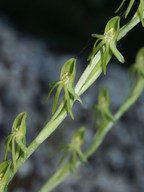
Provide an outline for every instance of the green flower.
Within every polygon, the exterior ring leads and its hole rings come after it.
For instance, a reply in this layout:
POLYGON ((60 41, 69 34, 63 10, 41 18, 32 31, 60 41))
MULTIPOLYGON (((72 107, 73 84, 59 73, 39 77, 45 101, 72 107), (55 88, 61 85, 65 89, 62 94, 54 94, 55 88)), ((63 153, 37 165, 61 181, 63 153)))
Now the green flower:
POLYGON ((74 118, 74 117, 71 110, 70 99, 73 98, 81 102, 82 103, 81 99, 80 98, 75 92, 74 87, 74 83, 76 72, 75 66, 76 64, 76 60, 73 58, 71 58, 64 64, 61 70, 60 79, 61 80, 54 83, 51 85, 51 89, 48 95, 44 101, 44 104, 49 98, 49 97, 54 89, 58 86, 54 101, 52 111, 52 115, 55 112, 58 101, 62 88, 64 89, 65 94, 64 99, 66 102, 66 106, 68 111, 72 118, 73 120, 74 118))
MULTIPOLYGON (((144 0, 139 0, 139 2, 140 2, 138 7, 137 12, 139 16, 143 27, 144 27, 144 21, 143 17, 144 9, 144 0)), ((136 0, 130 0, 128 7, 126 10, 125 14, 125 18, 127 18, 127 17, 130 12, 135 1, 136 0)), ((124 4, 126 0, 123 0, 118 8, 115 12, 116 13, 121 9, 124 4)))
POLYGON ((26 141, 25 137, 26 133, 26 125, 25 121, 27 114, 26 112, 23 112, 19 114, 14 121, 12 128, 12 132, 11 133, 6 139, 5 144, 5 148, 4 161, 7 160, 8 151, 10 151, 12 153, 12 157, 14 169, 15 172, 16 170, 16 161, 24 152, 25 154, 27 150, 26 147, 26 141), (17 143, 17 149, 15 144, 15 143, 17 143))
POLYGON ((11 165, 11 161, 9 160, 7 161, 3 161, 0 165, 0 191, 5 191, 6 189, 10 174, 9 175, 11 165))
POLYGON ((109 95, 108 90, 109 89, 105 88, 99 93, 98 98, 98 103, 95 107, 94 105, 95 114, 96 124, 98 126, 100 126, 101 123, 103 123, 107 122, 107 120, 115 121, 115 119, 111 112, 110 107, 110 99, 109 95))
POLYGON ((138 52, 136 56, 136 61, 135 62, 130 69, 130 71, 132 75, 132 77, 135 73, 137 77, 141 77, 141 75, 144 79, 144 47, 142 47, 138 52))
POLYGON ((87 162, 87 161, 81 149, 84 142, 84 138, 86 129, 85 127, 82 127, 80 128, 75 132, 73 136, 70 144, 64 144, 62 148, 62 149, 66 149, 66 151, 61 159, 59 164, 61 164, 69 155, 70 153, 71 155, 70 154, 70 159, 69 161, 71 165, 72 172, 76 174, 76 169, 77 159, 81 160, 83 162, 87 162))
POLYGON ((98 38, 95 43, 92 52, 88 58, 88 60, 92 60, 94 56, 99 50, 104 51, 103 59, 102 63, 102 67, 104 71, 104 74, 106 74, 106 62, 107 58, 110 53, 113 53, 118 60, 122 63, 124 63, 124 59, 123 57, 116 47, 117 42, 117 38, 119 33, 120 26, 119 25, 120 21, 120 17, 116 16, 117 17, 112 18, 107 24, 105 28, 105 30, 104 35, 93 34, 92 36, 96 38, 98 38), (103 45, 105 45, 105 51, 102 49, 101 49, 103 45))

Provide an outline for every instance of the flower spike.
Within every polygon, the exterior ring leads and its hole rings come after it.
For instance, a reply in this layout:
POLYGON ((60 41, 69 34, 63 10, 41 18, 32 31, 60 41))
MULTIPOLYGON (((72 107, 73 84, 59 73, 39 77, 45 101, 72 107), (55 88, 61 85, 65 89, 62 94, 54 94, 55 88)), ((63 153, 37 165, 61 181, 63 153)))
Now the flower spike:
POLYGON ((66 106, 69 113, 72 118, 73 119, 74 119, 73 112, 72 114, 70 102, 71 97, 72 97, 77 100, 81 102, 82 103, 81 99, 80 98, 75 92, 74 87, 74 83, 76 72, 75 66, 76 64, 76 59, 72 58, 65 63, 64 64, 61 70, 60 76, 60 80, 52 84, 51 89, 48 95, 44 101, 43 103, 45 103, 49 98, 54 89, 58 86, 55 97, 52 110, 52 114, 54 114, 56 109, 57 104, 59 99, 60 94, 62 89, 64 89, 65 94, 64 99, 66 102, 66 106))
POLYGON ((25 122, 27 114, 26 112, 23 112, 19 114, 14 121, 12 128, 12 132, 11 133, 6 139, 5 144, 5 148, 4 161, 8 160, 7 159, 7 157, 9 150, 12 154, 12 158, 13 162, 14 171, 16 171, 16 163, 17 159, 24 153, 25 155, 27 151, 26 145, 26 141, 25 137, 26 133, 26 124, 25 122), (17 143, 17 148, 16 148, 15 143, 17 143), (14 150, 16 149, 16 151, 14 150))
POLYGON ((94 37, 98 38, 95 43, 92 52, 88 58, 88 60, 92 60, 95 54, 101 49, 102 52, 104 50, 100 48, 104 47, 102 46, 105 45, 105 50, 103 54, 102 69, 103 67, 104 74, 106 74, 106 64, 108 55, 113 53, 118 60, 122 63, 124 63, 124 59, 123 57, 116 47, 117 42, 117 38, 119 33, 120 26, 119 25, 120 21, 120 17, 116 16, 117 17, 112 18, 107 24, 105 28, 104 35, 93 34, 92 37, 94 37))

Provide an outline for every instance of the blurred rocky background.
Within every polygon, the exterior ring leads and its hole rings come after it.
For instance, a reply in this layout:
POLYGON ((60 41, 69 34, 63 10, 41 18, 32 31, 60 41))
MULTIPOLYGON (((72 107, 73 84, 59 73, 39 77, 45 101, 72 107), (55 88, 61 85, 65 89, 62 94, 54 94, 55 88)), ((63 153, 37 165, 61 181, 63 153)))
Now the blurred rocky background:
MULTIPOLYGON (((27 144, 28 146, 49 119, 51 115, 51 110, 54 94, 46 105, 42 105, 43 100, 49 91, 49 83, 58 80, 61 67, 66 60, 72 57, 77 57, 77 80, 87 64, 86 60, 92 48, 93 40, 90 36, 93 32, 103 33, 105 24, 113 15, 114 10, 116 9, 120 2, 105 0, 87 0, 83 1, 79 0, 60 1, 36 0, 27 1, 9 0, 1 0, 0 5, 0 162, 4 153, 4 139, 11 131, 13 121, 17 114, 23 111, 28 111, 27 124, 27 144)), ((97 97, 98 93, 103 87, 108 86, 110 91, 112 112, 115 113, 130 91, 129 84, 129 78, 127 66, 133 63, 136 52, 143 44, 143 30, 140 24, 124 38, 119 44, 119 48, 126 58, 126 64, 122 66, 114 58, 108 66, 106 76, 102 75, 98 80, 82 97, 84 104, 84 108, 77 102, 73 108, 75 119, 73 122, 68 116, 54 134, 50 136, 21 168, 9 186, 9 192, 38 192, 43 183, 57 170, 57 166, 61 156, 59 149, 60 144, 69 142, 75 130, 84 124, 87 128, 85 143, 85 148, 90 144, 95 130, 94 125, 94 118, 92 108, 93 104, 97 102, 97 97)), ((144 112, 144 93, 132 108, 116 124, 112 130, 106 137, 104 142, 98 151, 89 159, 89 163, 85 166, 80 167, 77 179, 72 176, 68 177, 66 181, 57 187, 54 192, 138 192, 144 191, 144 120, 143 116, 144 112)), ((123 11, 119 14, 123 18, 123 11)), ((137 7, 137 3, 135 3, 135 8, 137 7)))

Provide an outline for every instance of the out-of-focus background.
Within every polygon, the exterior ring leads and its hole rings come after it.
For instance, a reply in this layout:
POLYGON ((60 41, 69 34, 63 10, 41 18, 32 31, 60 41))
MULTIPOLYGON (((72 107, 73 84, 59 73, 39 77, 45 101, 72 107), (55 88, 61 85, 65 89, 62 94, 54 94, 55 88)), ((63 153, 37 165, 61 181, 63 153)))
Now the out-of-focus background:
MULTIPOLYGON (((7 135, 10 134, 13 121, 17 114, 23 111, 28 111, 27 124, 27 146, 34 139, 51 116, 51 110, 54 94, 46 105, 42 105, 43 100, 49 91, 49 83, 58 80, 61 67, 65 61, 72 57, 77 57, 77 80, 87 64, 86 60, 92 49, 94 41, 91 37, 91 33, 98 33, 102 34, 106 23, 113 15, 120 2, 113 0, 70 0, 54 1, 42 0, 21 1, 15 0, 1 0, 0 3, 0 158, 1 162, 4 152, 4 140, 7 135)), ((57 166, 61 156, 59 149, 60 145, 68 142, 71 138, 75 130, 84 124, 87 128, 85 143, 85 149, 91 142, 94 131, 94 118, 92 110, 93 104, 97 102, 97 97, 98 93, 103 87, 108 86, 110 91, 112 112, 116 112, 118 108, 124 100, 130 91, 129 84, 128 66, 134 62, 136 52, 144 44, 143 29, 140 24, 128 34, 118 45, 119 50, 123 53, 126 61, 124 65, 119 64, 114 57, 107 68, 107 76, 102 75, 98 80, 82 97, 84 107, 78 103, 74 105, 73 112, 75 117, 74 121, 68 116, 54 134, 48 139, 41 146, 21 168, 9 186, 9 192, 37 192, 46 180, 57 170, 57 166)), ((134 105, 114 127, 114 129, 107 135, 103 144, 100 148, 88 161, 89 163, 78 170, 78 179, 71 176, 63 183, 54 190, 54 192, 135 192, 144 191, 144 121, 143 117, 144 111, 144 95, 142 95, 135 106, 134 105)), ((124 17, 125 6, 120 13, 120 18, 124 17)), ((134 5, 134 11, 137 9, 138 1, 134 5)), ((125 22, 123 18, 122 25, 125 22)))

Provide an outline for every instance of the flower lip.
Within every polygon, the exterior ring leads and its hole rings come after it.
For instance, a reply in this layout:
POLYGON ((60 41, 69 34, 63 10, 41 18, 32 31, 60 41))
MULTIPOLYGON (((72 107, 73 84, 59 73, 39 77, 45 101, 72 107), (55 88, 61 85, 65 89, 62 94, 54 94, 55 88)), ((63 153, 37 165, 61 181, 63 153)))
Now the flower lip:
POLYGON ((113 28, 112 27, 109 31, 105 32, 105 38, 107 42, 108 42, 112 41, 115 37, 116 33, 116 30, 113 28))
POLYGON ((61 80, 64 81, 62 82, 66 84, 70 81, 69 80, 71 74, 68 72, 67 72, 63 74, 61 78, 61 80))

